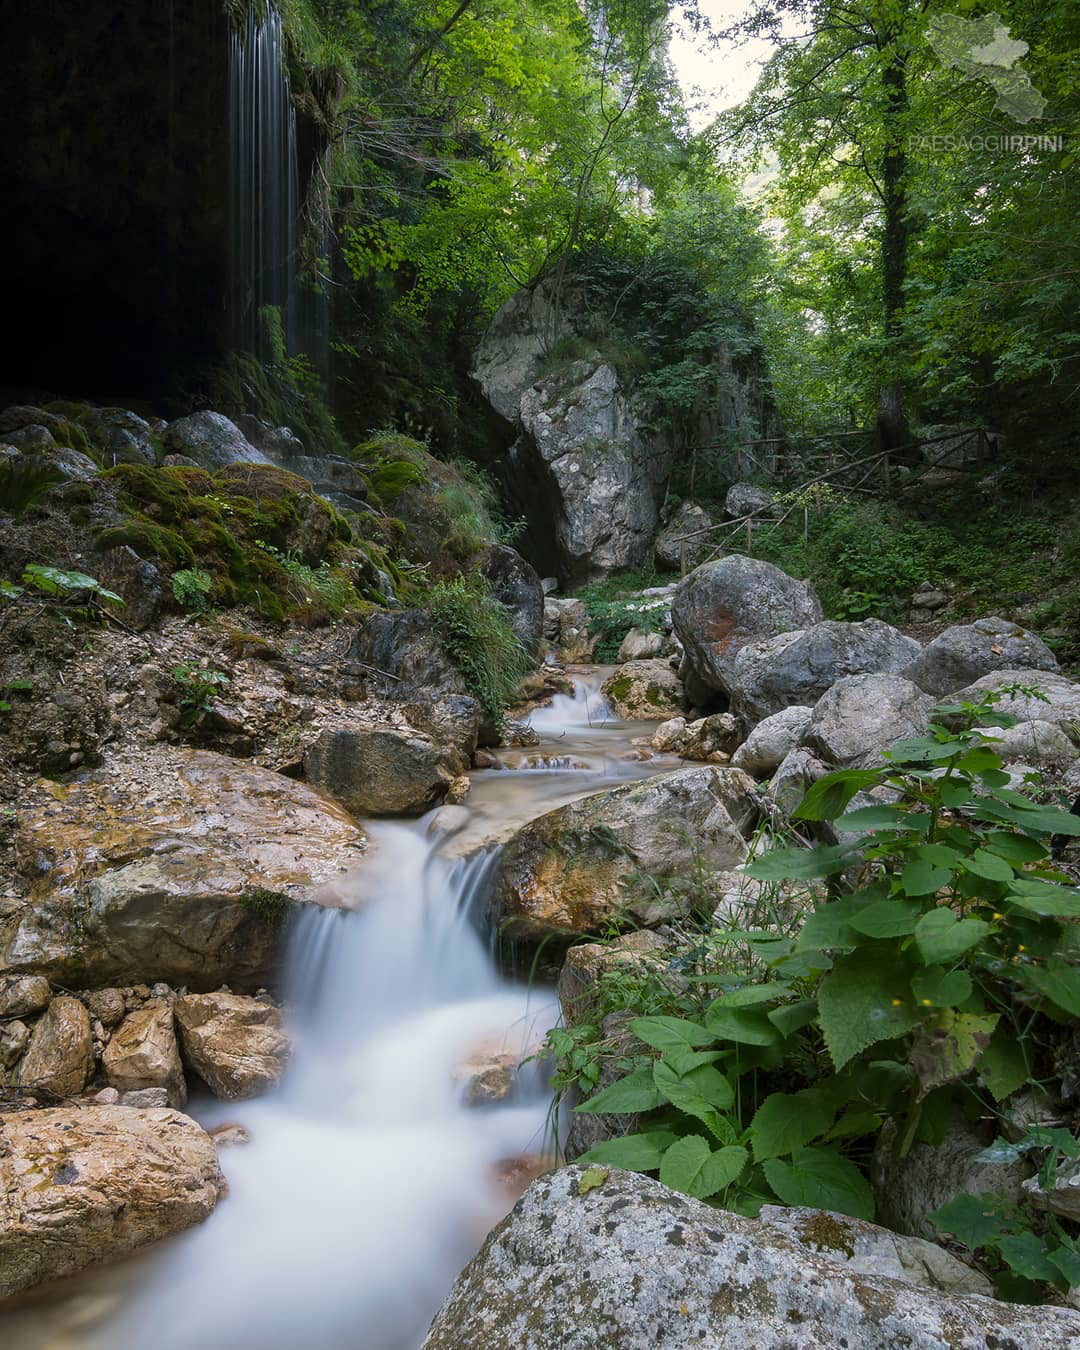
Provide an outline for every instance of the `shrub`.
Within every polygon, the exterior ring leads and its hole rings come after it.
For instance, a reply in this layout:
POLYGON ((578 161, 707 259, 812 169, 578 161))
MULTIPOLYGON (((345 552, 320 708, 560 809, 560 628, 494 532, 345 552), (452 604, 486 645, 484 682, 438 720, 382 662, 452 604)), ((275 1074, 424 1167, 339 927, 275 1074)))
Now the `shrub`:
MULTIPOLYGON (((750 974, 686 972, 686 988, 700 1010, 635 1018, 629 1029, 654 1052, 635 1059, 624 1077, 577 1108, 586 1112, 642 1112, 642 1130, 597 1146, 582 1159, 653 1172, 674 1188, 750 1214, 766 1201, 820 1207, 872 1219, 875 1201, 864 1171, 869 1154, 887 1121, 899 1156, 917 1139, 939 1143, 950 1117, 969 1110, 1000 1118, 1005 1100, 1052 1065, 1059 1024, 1080 1020, 1080 892, 1053 863, 1053 840, 1080 835, 1080 817, 1015 792, 993 748, 992 727, 1015 721, 992 707, 1005 691, 990 691, 978 704, 939 705, 929 735, 894 745, 881 768, 835 772, 814 785, 796 814, 805 827, 828 821, 854 840, 831 846, 775 848, 746 869, 764 883, 825 882, 828 890, 796 934, 753 929, 739 935, 755 960, 750 974), (855 794, 879 787, 891 788, 896 801, 847 810, 855 794)), ((1036 1298, 1044 1285, 1066 1290, 1080 1269, 1080 1242, 1053 1217, 966 1198, 936 1214, 936 1222, 985 1253, 1005 1297, 1036 1298)), ((1038 1132, 995 1148, 1035 1152, 1049 1178, 1059 1155, 1080 1152, 1068 1132, 1038 1132)))
POLYGON ((585 587, 578 593, 587 611, 590 631, 598 638, 594 658, 601 663, 613 663, 623 640, 632 627, 647 631, 660 631, 665 613, 670 607, 670 601, 663 597, 642 597, 638 592, 658 583, 654 574, 640 572, 623 574, 585 587))
POLYGON ((183 569, 173 573, 171 583, 173 595, 178 604, 196 614, 202 614, 207 608, 209 594, 213 584, 213 579, 209 573, 201 569, 183 569))
POLYGON ((426 602, 441 632, 450 656, 461 671, 470 695, 476 699, 485 714, 500 727, 504 724, 504 709, 513 696, 519 680, 531 668, 528 656, 511 627, 506 609, 494 597, 486 580, 477 573, 437 582, 430 590, 426 602))
POLYGON ((226 672, 202 668, 188 663, 182 663, 173 669, 172 676, 178 691, 178 700, 183 722, 187 725, 194 721, 209 707, 217 693, 231 682, 226 672))

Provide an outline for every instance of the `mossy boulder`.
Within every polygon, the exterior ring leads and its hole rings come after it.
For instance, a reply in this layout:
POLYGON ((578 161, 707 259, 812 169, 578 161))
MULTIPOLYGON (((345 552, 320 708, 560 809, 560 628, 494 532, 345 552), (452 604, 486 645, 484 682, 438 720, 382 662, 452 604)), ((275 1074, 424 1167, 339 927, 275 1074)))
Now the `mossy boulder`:
POLYGON ((628 721, 664 721, 679 715, 686 707, 682 686, 674 670, 665 658, 626 662, 603 685, 602 691, 611 703, 618 717, 628 721))

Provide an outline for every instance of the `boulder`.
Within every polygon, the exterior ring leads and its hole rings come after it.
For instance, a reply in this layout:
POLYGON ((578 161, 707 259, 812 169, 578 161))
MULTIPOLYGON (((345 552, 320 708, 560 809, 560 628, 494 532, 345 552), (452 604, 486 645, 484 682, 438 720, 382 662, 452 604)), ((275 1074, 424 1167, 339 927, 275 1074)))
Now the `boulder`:
POLYGON ((247 1099, 258 1095, 278 1082, 289 1057, 290 1044, 277 1009, 254 998, 222 992, 187 996, 178 999, 174 1009, 185 1060, 216 1096, 229 1100, 247 1099))
POLYGON ((598 1021, 603 1013, 597 983, 605 973, 621 970, 652 972, 658 975, 667 971, 672 954, 666 941, 652 930, 640 930, 625 934, 608 943, 581 943, 571 947, 567 952, 558 978, 557 989, 564 1025, 569 1028, 598 1021))
POLYGON ((829 767, 805 748, 797 747, 786 756, 773 775, 769 784, 769 794, 784 817, 790 817, 801 803, 810 787, 829 772, 829 767))
POLYGON ((172 1009, 165 1004, 154 1002, 128 1014, 114 1031, 102 1055, 102 1064, 108 1084, 122 1094, 150 1088, 164 1088, 168 1105, 175 1108, 183 1107, 187 1098, 187 1091, 174 1028, 172 1009))
POLYGON ((544 594, 540 579, 534 568, 513 548, 499 543, 490 546, 478 564, 480 570, 490 583, 494 597, 507 609, 511 628, 530 659, 535 661, 538 656, 543 633, 544 613, 544 594))
POLYGON ((732 485, 726 494, 724 506, 725 513, 729 518, 738 520, 751 515, 767 512, 776 504, 774 494, 752 483, 740 482, 732 485))
POLYGON ((815 624, 823 619, 820 603, 808 585, 792 578, 767 562, 739 556, 732 556, 700 566, 680 583, 672 602, 673 629, 683 645, 690 669, 707 688, 729 694, 733 688, 736 656, 745 644, 815 624))
POLYGON ((212 1139, 193 1121, 173 1110, 136 1111, 119 1106, 85 1106, 0 1115, 0 1299, 99 1262, 120 1257, 134 1249, 200 1222, 210 1213, 224 1188, 212 1139))
POLYGON ((658 632, 646 631, 632 627, 623 639, 618 652, 617 659, 620 664, 651 659, 661 655, 665 645, 664 635, 658 632))
POLYGON ((621 665, 603 684, 602 691, 620 719, 628 721, 645 721, 666 720, 679 713, 684 707, 682 687, 674 670, 666 659, 633 660, 621 665))
POLYGON ((770 777, 801 742, 808 728, 813 709, 808 706, 794 705, 773 714, 757 724, 732 757, 732 764, 756 777, 770 777))
POLYGON ((658 566, 677 571, 688 571, 700 564, 716 547, 717 538, 713 528, 715 523, 711 515, 701 506, 693 502, 683 502, 655 539, 654 556, 658 566))
POLYGON ((1034 634, 1009 621, 991 616, 969 624, 952 626, 933 639, 902 673, 926 692, 941 697, 966 687, 993 671, 1018 669, 1056 671, 1059 665, 1052 651, 1034 634))
POLYGON ((185 455, 200 466, 212 472, 234 464, 245 463, 269 464, 267 456, 250 444, 235 423, 220 413, 202 410, 169 423, 163 439, 165 453, 185 455))
POLYGON ((719 713, 687 723, 684 718, 675 718, 661 724, 651 742, 652 748, 664 753, 676 753, 685 759, 703 762, 728 763, 731 752, 738 743, 738 724, 731 714, 719 713))
POLYGON ((988 727, 983 729, 986 735, 992 739, 992 749, 1007 763, 1019 762, 1038 769, 1067 767, 1080 759, 1080 751, 1061 727, 1053 722, 1037 720, 1021 722, 1012 727, 988 727))
POLYGON ((360 674, 369 680, 384 697, 407 700, 421 695, 424 699, 467 694, 463 675, 451 658, 428 612, 420 609, 374 614, 357 633, 347 653, 346 661, 356 663, 360 674))
POLYGON ((466 773, 477 748, 481 725, 481 712, 476 700, 465 695, 450 695, 437 700, 427 700, 406 704, 402 709, 411 726, 430 737, 446 755, 448 766, 456 773, 466 773))
POLYGON ((1080 685, 1057 673, 1027 669, 1005 669, 990 673, 950 695, 949 702, 978 702, 986 690, 994 690, 1016 685, 1038 688, 1043 698, 1021 694, 1005 697, 994 705, 996 711, 1007 713, 1021 722, 1047 722, 1055 724, 1068 736, 1076 737, 1074 728, 1080 725, 1080 685))
POLYGON ((67 995, 53 998, 46 1011, 35 1026, 19 1072, 19 1083, 22 1088, 40 1090, 58 1097, 74 1096, 83 1090, 93 1071, 94 1060, 92 1034, 88 1013, 80 1001, 67 995))
POLYGON ((583 601, 571 598, 561 599, 549 596, 545 601, 544 620, 544 633, 547 640, 555 645, 561 660, 569 664, 586 664, 591 662, 597 639, 589 632, 587 611, 583 601))
POLYGON ((583 935, 607 930, 613 923, 644 928, 689 913, 695 899, 687 882, 701 867, 730 868, 747 858, 747 846, 737 821, 749 822, 757 813, 752 781, 738 771, 701 765, 626 785, 564 806, 524 825, 505 845, 499 859, 495 896, 499 914, 514 935, 537 940, 553 935, 583 935))
POLYGON ((303 756, 306 780, 339 801, 352 815, 420 815, 442 802, 454 775, 444 752, 430 739, 395 729, 357 728, 324 729, 303 756))
POLYGON ((124 603, 122 613, 123 622, 140 633, 149 627, 159 615, 167 601, 166 582, 153 562, 142 558, 127 544, 103 552, 96 574, 102 585, 120 595, 124 603))
POLYGON ((48 981, 41 976, 10 976, 0 978, 0 1018, 19 1017, 44 1011, 47 1007, 52 996, 51 989, 48 981))
POLYGON ((920 653, 920 644, 879 619, 870 619, 857 623, 826 621, 802 631, 743 646, 735 659, 731 691, 732 708, 748 727, 792 705, 812 705, 843 677, 864 673, 900 673, 920 653))
POLYGON ((0 920, 0 973, 41 974, 70 988, 160 980, 202 991, 226 983, 242 989, 266 984, 277 964, 282 921, 292 902, 306 899, 319 886, 355 866, 365 846, 365 836, 347 814, 305 785, 253 764, 207 751, 158 747, 150 777, 142 777, 122 763, 81 782, 45 785, 49 796, 22 811, 15 836, 17 865, 30 882, 29 901, 0 920))
POLYGON ((7 1069, 13 1068, 25 1052, 30 1040, 30 1031, 26 1023, 18 1019, 12 1019, 0 1023, 0 1068, 7 1069))
POLYGON ((749 1219, 673 1192, 656 1180, 611 1168, 577 1166, 562 1168, 535 1181, 465 1269, 433 1323, 422 1350, 599 1350, 603 1347, 656 1347, 666 1350, 818 1350, 826 1346, 846 1346, 850 1350, 944 1350, 981 1350, 989 1345, 1028 1350, 1063 1350, 1080 1336, 1080 1313, 1063 1308, 1032 1308, 911 1284, 885 1274, 859 1271, 826 1251, 816 1251, 765 1221, 749 1219))
POLYGON ((834 767, 866 767, 879 762, 881 753, 897 740, 925 734, 934 703, 934 699, 902 676, 888 674, 859 674, 839 680, 815 705, 806 734, 806 744, 834 767))

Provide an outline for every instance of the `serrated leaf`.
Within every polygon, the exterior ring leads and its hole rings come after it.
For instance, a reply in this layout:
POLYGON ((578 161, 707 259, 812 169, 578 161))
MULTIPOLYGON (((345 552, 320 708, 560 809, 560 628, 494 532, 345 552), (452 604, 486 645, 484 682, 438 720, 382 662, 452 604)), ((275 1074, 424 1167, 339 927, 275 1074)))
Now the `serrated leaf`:
POLYGON ((922 917, 915 929, 915 941, 922 960, 927 965, 949 963, 980 941, 985 934, 991 931, 991 925, 983 921, 967 918, 961 920, 946 906, 939 906, 922 917))
POLYGON ((703 1065, 712 1064, 724 1058, 724 1051, 695 1051, 688 1047, 674 1047, 664 1053, 664 1058, 680 1077, 684 1077, 703 1065))
POLYGON ((1000 1017, 996 1014, 988 1015, 961 1013, 946 1007, 932 1022, 920 1028, 910 1051, 910 1061, 919 1079, 921 1098, 937 1088, 961 1078, 973 1069, 988 1045, 1000 1017))
POLYGON ((1008 1030, 1006 1024, 999 1024, 979 1062, 979 1075, 996 1101, 1002 1101, 1026 1083, 1031 1073, 1024 1046, 1008 1030))
POLYGON ((654 1130, 632 1134, 609 1140, 595 1146, 575 1160, 582 1163, 604 1163, 634 1171, 642 1172, 656 1170, 665 1151, 677 1137, 671 1130, 654 1130))
POLYGON ((788 1037, 809 1024, 817 1017, 817 998, 809 998, 775 1008, 769 1011, 767 1016, 783 1037, 788 1037))
POLYGON ((710 1066, 696 1070, 685 1078, 681 1077, 661 1059, 653 1065, 654 1083, 667 1102, 704 1123, 718 1138, 725 1135, 719 1112, 728 1109, 734 1101, 734 1091, 726 1078, 710 1066))
POLYGON ((851 917, 848 921, 851 928, 864 935, 873 938, 888 938, 907 935, 913 933, 923 910, 918 902, 894 899, 875 902, 851 917))
POLYGON ((748 1156, 745 1147, 730 1145, 714 1151, 705 1139, 698 1135, 689 1135, 678 1140, 669 1147, 660 1163, 660 1179, 663 1184, 696 1198, 705 1199, 723 1190, 739 1177, 745 1166, 748 1156))
POLYGON ((877 770, 843 770, 828 774, 811 786, 800 805, 793 814, 797 819, 818 821, 833 820, 843 812, 847 805, 858 792, 877 783, 881 776, 877 770))
POLYGON ((929 1219, 941 1230, 956 1237, 962 1244, 974 1250, 995 1242, 1010 1231, 1013 1226, 1003 1212, 1001 1201, 990 1195, 976 1196, 964 1193, 928 1215, 929 1219))
POLYGON ((835 1115, 835 1109, 825 1092, 812 1088, 793 1093, 774 1093, 765 1098, 752 1119, 749 1130, 755 1161, 785 1155, 803 1147, 829 1130, 835 1115))
POLYGON ((832 971, 821 983, 818 999, 820 1025, 835 1068, 840 1069, 869 1045, 905 1034, 917 1022, 908 989, 908 978, 903 966, 883 962, 878 952, 861 950, 837 960, 832 971))
POLYGON ((662 1052, 675 1047, 698 1047, 707 1044, 712 1038, 707 1030, 699 1024, 685 1019, 663 1016, 635 1018, 629 1022, 629 1030, 646 1044, 662 1052))
POLYGON ((784 1205, 820 1208, 872 1221, 874 1217, 873 1193, 867 1180, 851 1162, 831 1150, 823 1148, 803 1148, 794 1153, 790 1164, 775 1158, 764 1162, 763 1168, 767 1181, 784 1205))
POLYGON ((710 1005, 705 1020, 710 1032, 717 1039, 758 1046, 768 1046, 776 1043, 779 1038, 777 1030, 768 1020, 765 1014, 758 1011, 725 1007, 717 1001, 710 1005))
POLYGON ((912 980, 912 992, 917 1004, 932 1007, 955 1007, 962 1003, 970 996, 973 987, 971 977, 963 970, 944 971, 939 967, 931 967, 916 974, 912 980))
POLYGON ((1022 864, 1039 861, 1048 856, 1049 850, 1038 842, 1022 835, 1000 831, 990 831, 984 842, 985 848, 1013 863, 1022 864))
POLYGON ((651 1068, 645 1067, 635 1071, 576 1106, 577 1113, 611 1113, 618 1114, 633 1113, 650 1110, 661 1105, 664 1099, 654 1084, 651 1068))

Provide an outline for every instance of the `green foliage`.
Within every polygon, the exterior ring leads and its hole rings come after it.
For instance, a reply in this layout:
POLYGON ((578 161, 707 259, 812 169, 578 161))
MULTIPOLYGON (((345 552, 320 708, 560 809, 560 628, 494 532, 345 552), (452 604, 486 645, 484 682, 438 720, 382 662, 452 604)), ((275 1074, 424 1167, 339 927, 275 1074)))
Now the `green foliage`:
POLYGON ((335 568, 325 560, 315 568, 304 562, 295 550, 283 551, 265 542, 259 542, 258 547, 273 558, 282 569, 296 584, 300 599, 306 604, 311 604, 315 596, 331 614, 338 615, 361 604, 361 598, 349 577, 339 568, 335 568))
POLYGON ((263 887, 254 887, 245 891, 239 898, 240 904, 249 911, 262 923, 269 926, 278 926, 284 922, 292 907, 293 902, 286 896, 263 887))
POLYGON ((577 596, 585 605, 589 629, 598 638, 594 656, 599 663, 614 662, 623 639, 633 627, 649 632, 661 631, 664 614, 670 607, 670 601, 662 597, 642 597, 639 592, 661 583, 661 579, 651 572, 626 572, 583 587, 577 596))
POLYGON ((27 456, 0 460, 0 512, 18 516, 40 501, 48 490, 62 479, 62 475, 45 460, 27 456))
POLYGON ((229 676, 224 672, 187 663, 183 663, 173 668, 172 675, 184 724, 189 725, 208 709, 216 697, 230 682, 229 676))
POLYGON ((213 584, 213 579, 209 573, 201 569, 182 569, 173 573, 171 580, 171 587, 174 598, 180 606, 196 614, 204 613, 208 605, 208 597, 213 584))
POLYGON ((119 605, 124 603, 121 597, 103 587, 95 578, 76 570, 67 570, 31 562, 24 570, 22 580, 24 585, 42 593, 65 600, 81 597, 106 600, 119 605))
MULTIPOLYGON (((642 1112, 642 1132, 592 1149, 583 1160, 665 1173, 690 1193, 749 1213, 767 1197, 871 1218, 874 1201, 863 1171, 870 1148, 886 1120, 895 1123, 896 1149, 903 1155, 916 1138, 934 1139, 942 1113, 973 1100, 990 1115, 1051 1056, 1056 1025, 1080 1021, 1080 946, 1075 938, 1080 892, 1052 863, 1050 837, 1080 837, 1080 817, 1012 790, 993 747, 993 729, 1014 721, 993 706, 1007 691, 990 691, 977 703, 939 705, 928 735, 894 745, 880 769, 840 771, 816 783, 795 815, 812 826, 827 821, 855 839, 835 847, 774 847, 747 868, 750 876, 770 885, 789 878, 829 877, 828 892, 792 934, 751 928, 738 935, 754 958, 746 975, 683 968, 682 991, 668 996, 666 1012, 634 1018, 629 1030, 655 1053, 627 1060, 625 1076, 578 1107, 583 1111, 642 1112), (893 803, 848 809, 855 795, 875 786, 892 790, 893 803)), ((1060 1287, 1074 1240, 1046 1216, 1010 1221, 972 1234, 952 1212, 938 1217, 963 1239, 997 1252, 1003 1270, 1060 1287)), ((577 1028, 577 1040, 552 1044, 560 1057, 561 1085, 580 1079, 595 1057, 586 1028, 577 1028)), ((1080 1153, 1065 1133, 1053 1144, 1080 1153)), ((1016 1148, 1044 1146, 1042 1138, 1016 1148)))
POLYGON ((504 709, 514 695, 519 680, 530 669, 530 662, 519 640, 511 628, 506 610, 493 596, 489 585, 481 575, 474 573, 434 583, 425 601, 445 641, 449 654, 461 671, 469 694, 476 699, 485 715, 500 727, 504 722, 504 709))

